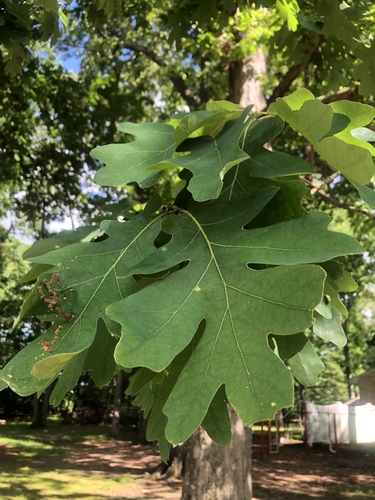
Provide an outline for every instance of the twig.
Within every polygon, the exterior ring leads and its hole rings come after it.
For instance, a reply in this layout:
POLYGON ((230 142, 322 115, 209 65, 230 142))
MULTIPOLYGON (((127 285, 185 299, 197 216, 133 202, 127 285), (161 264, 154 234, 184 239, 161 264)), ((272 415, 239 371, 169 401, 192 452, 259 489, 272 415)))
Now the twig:
POLYGON ((375 221, 375 215, 370 212, 366 210, 360 209, 342 202, 322 191, 320 188, 324 185, 329 184, 325 182, 320 185, 317 185, 305 177, 300 175, 300 179, 308 185, 314 189, 311 190, 311 194, 318 194, 325 200, 338 208, 342 208, 348 211, 364 215, 370 219, 375 221))
POLYGON ((24 223, 28 218, 28 216, 26 215, 22 217, 16 222, 11 224, 9 228, 6 233, 6 238, 13 232, 17 229, 17 227, 24 223))
POLYGON ((347 100, 355 101, 360 99, 361 97, 359 93, 358 92, 358 87, 355 87, 351 88, 347 88, 334 94, 329 95, 320 100, 325 104, 328 104, 333 102, 337 102, 337 101, 346 99, 347 100))
POLYGON ((336 172, 331 175, 332 176, 327 177, 324 181, 320 182, 319 185, 314 185, 317 187, 313 187, 311 190, 311 194, 313 195, 317 192, 324 186, 331 184, 335 178, 339 176, 341 174, 338 172, 336 172))
POLYGON ((278 98, 284 96, 293 82, 300 74, 305 64, 300 63, 300 64, 292 66, 281 80, 274 90, 267 102, 267 106, 274 102, 278 98))
MULTIPOLYGON (((169 77, 176 89, 180 94, 186 102, 189 107, 193 109, 197 109, 200 103, 196 99, 193 95, 190 88, 186 84, 181 76, 171 74, 169 77)), ((164 59, 160 58, 154 51, 146 47, 140 46, 134 44, 128 43, 123 44, 123 48, 134 51, 134 52, 143 53, 147 57, 154 62, 159 66, 163 68, 167 68, 168 66, 164 59)))

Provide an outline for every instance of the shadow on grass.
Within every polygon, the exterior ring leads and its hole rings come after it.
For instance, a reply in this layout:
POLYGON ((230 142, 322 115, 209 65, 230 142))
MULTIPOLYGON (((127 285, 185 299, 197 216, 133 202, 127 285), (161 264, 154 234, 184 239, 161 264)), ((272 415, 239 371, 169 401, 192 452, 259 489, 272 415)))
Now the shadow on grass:
POLYGON ((41 471, 25 467, 12 471, 10 466, 7 472, 3 470, 0 479, 0 497, 2 500, 19 499, 31 500, 48 499, 66 499, 73 498, 91 500, 111 498, 126 498, 126 490, 136 483, 134 479, 123 475, 123 476, 107 478, 104 473, 93 473, 70 470, 70 471, 59 470, 41 471))
POLYGON ((157 448, 153 445, 139 445, 128 439, 112 439, 107 435, 108 427, 52 426, 47 431, 39 430, 35 431, 23 424, 0 426, 0 500, 76 499, 95 500, 101 499, 122 500, 126 498, 152 499, 179 498, 178 490, 161 482, 147 481, 145 474, 153 470, 161 462, 157 448), (142 494, 143 488, 150 493, 142 494))

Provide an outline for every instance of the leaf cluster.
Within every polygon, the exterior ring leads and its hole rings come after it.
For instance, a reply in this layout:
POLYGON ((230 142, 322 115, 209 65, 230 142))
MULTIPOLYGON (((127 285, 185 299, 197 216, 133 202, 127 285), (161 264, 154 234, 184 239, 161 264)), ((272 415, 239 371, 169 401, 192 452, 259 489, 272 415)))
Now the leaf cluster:
MULTIPOLYGON (((222 446, 230 441, 230 427, 227 405, 231 405, 246 424, 272 417, 277 409, 292 404, 293 392, 292 374, 303 384, 313 384, 323 366, 304 332, 310 329, 323 340, 343 346, 346 339, 339 322, 346 311, 339 297, 340 292, 353 290, 353 281, 339 260, 343 255, 362 253, 362 248, 354 238, 329 230, 330 218, 324 213, 307 213, 300 204, 306 188, 297 176, 314 172, 310 163, 264 147, 284 128, 284 116, 275 106, 273 114, 265 116, 249 115, 250 110, 225 102, 211 102, 205 111, 179 114, 169 123, 123 123, 119 129, 133 136, 133 141, 98 147, 91 154, 106 164, 95 176, 96 183, 108 186, 120 186, 133 181, 146 188, 157 183, 158 192, 144 208, 124 213, 125 219, 102 221, 99 233, 90 228, 32 247, 26 256, 33 264, 30 277, 38 279, 22 306, 20 318, 34 316, 52 323, 49 329, 15 356, 0 372, 1 384, 23 395, 41 392, 58 377, 50 402, 57 404, 76 383, 82 371, 90 370, 97 385, 105 385, 120 367, 132 372, 128 392, 149 416, 147 435, 150 440, 158 439, 164 459, 168 456, 170 444, 185 441, 200 424, 222 446)), ((294 111, 303 130, 311 130, 309 111, 294 111)), ((316 120, 323 126, 325 114, 316 120)), ((340 132, 329 126, 332 136, 340 132)), ((341 142, 331 146, 340 151, 341 142)))

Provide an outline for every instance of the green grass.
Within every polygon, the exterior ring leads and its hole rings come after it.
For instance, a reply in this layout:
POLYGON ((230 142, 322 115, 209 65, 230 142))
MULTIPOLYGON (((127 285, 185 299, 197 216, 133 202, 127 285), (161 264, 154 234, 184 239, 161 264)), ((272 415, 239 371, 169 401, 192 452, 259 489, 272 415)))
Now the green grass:
POLYGON ((124 495, 125 487, 134 484, 135 480, 129 477, 123 475, 116 478, 111 478, 107 479, 104 474, 92 471, 88 472, 72 470, 36 471, 28 467, 23 467, 15 471, 2 471, 0 477, 0 498, 3 500, 33 500, 46 499, 47 500, 68 499, 96 500, 110 498, 127 498, 124 495))
POLYGON ((36 457, 51 454, 60 453, 66 450, 75 442, 85 440, 91 440, 108 439, 108 429, 104 426, 63 426, 52 420, 48 422, 48 429, 32 429, 29 423, 23 422, 11 423, 0 426, 0 444, 7 445, 16 448, 23 457, 36 457))
POLYGON ((87 500, 116 499, 127 498, 125 490, 135 484, 137 480, 123 474, 107 473, 96 471, 79 470, 79 466, 68 468, 59 468, 59 455, 70 448, 78 447, 80 442, 87 440, 95 441, 109 439, 109 428, 105 426, 84 426, 76 425, 64 426, 51 419, 46 430, 32 429, 29 423, 21 422, 0 425, 0 454, 2 445, 11 446, 17 450, 17 456, 2 464, 0 476, 0 500, 58 500, 62 499, 79 500, 87 500), (55 468, 51 463, 58 464, 55 468), (48 461, 53 457, 53 462, 48 461))
POLYGON ((330 489, 329 493, 332 499, 337 498, 338 496, 346 498, 349 500, 366 500, 375 499, 375 488, 366 488, 354 487, 353 489, 349 489, 346 487, 338 487, 330 489))
POLYGON ((26 457, 34 457, 47 455, 62 452, 68 449, 68 447, 51 444, 44 443, 28 439, 10 438, 0 437, 0 443, 16 448, 19 452, 21 456, 26 457))
POLYGON ((110 439, 109 431, 109 427, 89 425, 85 426, 77 425, 62 425, 52 420, 48 422, 47 429, 32 429, 29 423, 25 422, 8 423, 0 426, 0 441, 5 444, 7 440, 13 446, 20 450, 25 449, 25 440, 31 448, 39 449, 43 446, 47 446, 50 451, 54 448, 56 452, 63 451, 68 446, 78 441, 91 440, 110 439))

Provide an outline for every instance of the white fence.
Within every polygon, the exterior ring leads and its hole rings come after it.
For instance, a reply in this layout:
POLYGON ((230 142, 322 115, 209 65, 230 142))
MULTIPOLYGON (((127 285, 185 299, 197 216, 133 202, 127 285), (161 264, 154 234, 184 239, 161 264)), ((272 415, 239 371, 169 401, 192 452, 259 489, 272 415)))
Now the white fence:
POLYGON ((369 403, 359 406, 349 406, 340 402, 330 405, 316 405, 310 402, 306 402, 306 414, 307 440, 310 446, 314 443, 336 443, 356 443, 366 443, 375 442, 375 407, 369 403))

